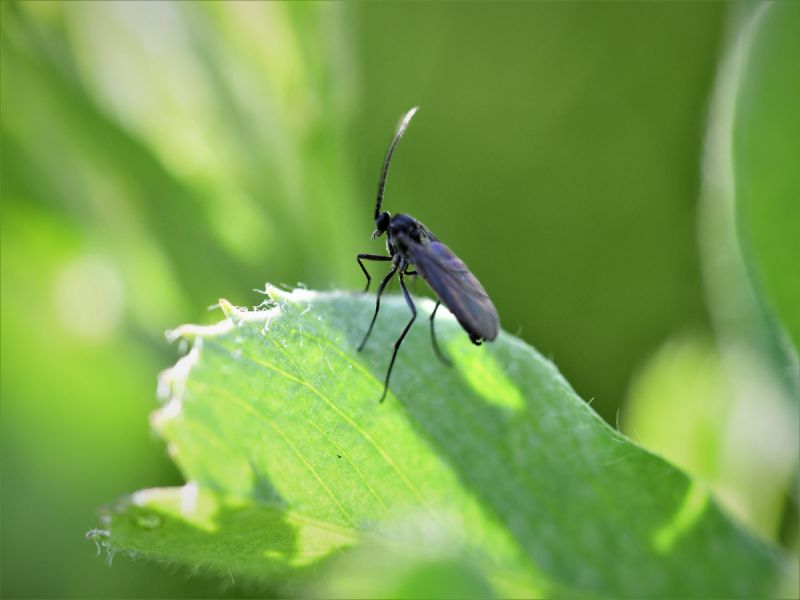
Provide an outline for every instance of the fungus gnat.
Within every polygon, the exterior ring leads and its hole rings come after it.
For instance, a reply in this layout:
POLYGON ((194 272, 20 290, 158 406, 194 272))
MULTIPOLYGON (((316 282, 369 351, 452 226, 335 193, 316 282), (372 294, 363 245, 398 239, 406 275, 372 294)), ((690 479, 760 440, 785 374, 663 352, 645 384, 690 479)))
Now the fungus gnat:
POLYGON ((381 403, 385 399, 392 371, 399 347, 417 316, 416 308, 404 282, 405 275, 419 275, 427 282, 437 296, 437 302, 430 316, 430 329, 433 348, 442 362, 449 366, 450 362, 442 353, 436 340, 434 318, 440 304, 444 304, 454 315, 473 343, 479 345, 484 341, 493 341, 498 335, 499 319, 493 303, 480 283, 463 262, 445 245, 438 240, 425 225, 408 215, 398 214, 392 216, 381 208, 389 165, 396 146, 419 107, 414 107, 404 115, 389 146, 379 178, 375 211, 376 230, 372 234, 373 240, 386 233, 387 237, 386 245, 388 256, 373 254, 357 254, 357 261, 368 280, 364 292, 368 292, 371 278, 362 260, 392 262, 391 269, 381 282, 377 291, 375 312, 364 338, 358 348, 359 352, 363 349, 371 333, 379 311, 381 294, 392 277, 397 273, 403 295, 412 315, 396 342, 385 378, 381 403))

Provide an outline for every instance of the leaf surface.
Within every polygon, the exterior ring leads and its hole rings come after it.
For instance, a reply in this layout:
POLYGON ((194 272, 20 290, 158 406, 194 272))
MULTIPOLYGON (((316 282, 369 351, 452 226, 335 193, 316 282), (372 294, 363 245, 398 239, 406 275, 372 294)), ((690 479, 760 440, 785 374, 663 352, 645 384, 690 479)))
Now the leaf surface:
POLYGON ((450 314, 439 309, 436 334, 454 366, 447 368, 437 360, 430 343, 427 318, 434 304, 419 300, 419 318, 400 350, 386 403, 378 404, 392 345, 410 314, 401 297, 385 297, 374 333, 362 354, 355 351, 375 306, 371 295, 271 290, 272 309, 243 312, 222 301, 227 319, 211 327, 183 326, 175 334, 193 341, 192 350, 160 379, 167 402, 153 417, 153 423, 189 483, 181 489, 142 490, 106 514, 100 539, 111 548, 249 579, 299 578, 357 547, 403 554, 430 553, 434 560, 455 558, 477 570, 499 596, 563 595, 595 597, 690 596, 747 597, 769 593, 778 569, 775 555, 724 516, 702 486, 609 427, 577 396, 551 362, 505 331, 495 343, 473 346, 450 314))

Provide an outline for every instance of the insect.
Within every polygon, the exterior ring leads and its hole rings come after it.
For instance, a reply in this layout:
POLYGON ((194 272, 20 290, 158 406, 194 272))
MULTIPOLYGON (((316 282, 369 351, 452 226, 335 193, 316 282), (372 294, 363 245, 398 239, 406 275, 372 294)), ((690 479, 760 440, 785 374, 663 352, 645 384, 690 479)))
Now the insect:
POLYGON ((484 341, 492 341, 498 336, 499 318, 493 303, 480 283, 463 262, 445 245, 438 240, 425 225, 409 215, 389 213, 381 210, 389 165, 397 145, 419 107, 414 107, 403 116, 387 151, 379 178, 375 211, 376 230, 372 234, 373 241, 385 233, 388 256, 375 254, 357 254, 357 261, 368 280, 364 292, 369 290, 371 277, 364 264, 363 260, 391 262, 390 270, 380 283, 377 291, 375 312, 358 350, 362 351, 371 333, 379 312, 382 292, 394 275, 398 275, 400 288, 411 313, 411 317, 396 342, 385 378, 381 402, 385 400, 392 371, 399 348, 417 316, 416 308, 404 281, 407 275, 420 275, 437 295, 437 302, 429 318, 432 343, 435 352, 442 362, 449 366, 450 362, 438 347, 433 320, 441 303, 451 311, 474 344, 479 345, 484 341))

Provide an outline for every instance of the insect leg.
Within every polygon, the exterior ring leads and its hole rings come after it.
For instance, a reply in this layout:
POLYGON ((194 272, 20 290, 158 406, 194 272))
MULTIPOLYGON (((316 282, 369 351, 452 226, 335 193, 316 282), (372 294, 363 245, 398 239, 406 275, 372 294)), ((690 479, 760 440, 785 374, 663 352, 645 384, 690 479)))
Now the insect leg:
POLYGON ((368 272, 362 261, 362 260, 383 261, 387 262, 392 260, 391 256, 368 254, 357 254, 357 261, 362 270, 367 278, 367 282, 366 286, 364 290, 365 294, 368 290, 371 282, 371 277, 368 272))
POLYGON ((437 342, 434 325, 434 321, 435 315, 441 303, 440 301, 437 301, 436 305, 429 318, 430 322, 430 328, 432 343, 435 351, 439 359, 447 366, 451 366, 451 361, 441 351, 437 342))
POLYGON ((399 348, 403 340, 416 318, 417 314, 415 306, 407 289, 404 282, 404 277, 401 270, 399 277, 400 286, 406 301, 412 313, 412 316, 394 345, 394 349, 387 372, 385 380, 383 393, 379 402, 383 402, 388 391, 388 386, 391 374, 399 348))
POLYGON ((380 297, 389 281, 397 271, 399 265, 393 265, 390 271, 381 282, 377 291, 376 300, 376 309, 366 335, 357 349, 359 352, 362 351, 372 330, 378 314, 380 306, 380 297))

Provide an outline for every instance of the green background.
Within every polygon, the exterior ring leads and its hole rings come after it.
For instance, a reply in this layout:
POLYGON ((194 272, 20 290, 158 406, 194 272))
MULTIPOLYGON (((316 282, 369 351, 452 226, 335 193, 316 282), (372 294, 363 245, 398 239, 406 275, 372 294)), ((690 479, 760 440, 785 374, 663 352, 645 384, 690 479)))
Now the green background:
MULTIPOLYGON (((715 208, 726 187, 717 186, 712 123, 726 127, 725 101, 735 98, 738 79, 726 87, 722 74, 737 48, 751 9, 725 4, 181 4, 2 3, 2 591, 7 597, 192 596, 243 593, 229 584, 118 557, 110 570, 82 535, 96 524, 95 507, 134 489, 181 482, 146 421, 155 405, 155 376, 177 357, 162 333, 182 322, 214 322, 220 314, 206 309, 222 297, 242 305, 257 305, 264 282, 353 289, 363 284, 354 254, 381 251, 381 242, 370 242, 374 190, 380 163, 398 117, 413 104, 422 106, 397 153, 387 187, 385 209, 417 216, 465 260, 489 291, 507 328, 552 358, 579 394, 613 425, 622 419, 628 434, 715 486, 728 509, 762 537, 797 551, 797 429, 773 426, 797 421, 796 363, 769 308, 800 305, 758 295, 790 275, 757 242, 797 214, 797 204, 754 215, 755 243, 745 236, 743 259, 734 238, 717 231, 733 211, 715 208), (770 421, 742 425, 738 389, 755 389, 759 415, 769 406, 770 421), (745 347, 755 375, 730 377, 729 341, 745 347), (769 286, 758 283, 759 261, 764 255, 769 286), (777 451, 760 452, 768 439, 777 451)), ((798 92, 778 69, 768 99, 798 92)), ((766 25, 798 24, 795 11, 766 25)), ((740 110, 736 131, 745 131, 750 115, 740 110)), ((796 58, 779 63, 796 71, 796 58)))

